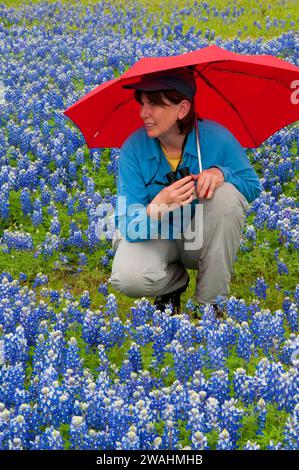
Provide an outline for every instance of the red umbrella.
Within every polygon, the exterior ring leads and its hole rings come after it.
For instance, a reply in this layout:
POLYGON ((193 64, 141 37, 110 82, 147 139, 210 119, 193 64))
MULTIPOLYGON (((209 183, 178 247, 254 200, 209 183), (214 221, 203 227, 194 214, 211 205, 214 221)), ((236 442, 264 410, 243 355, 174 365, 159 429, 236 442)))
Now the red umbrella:
POLYGON ((133 83, 146 74, 192 65, 197 88, 195 99, 195 107, 199 116, 217 121, 231 131, 243 147, 252 148, 258 146, 271 135, 283 127, 299 119, 299 100, 296 96, 299 77, 299 68, 283 60, 270 55, 245 55, 233 53, 214 45, 196 51, 176 56, 141 59, 120 77, 106 82, 94 89, 66 110, 64 112, 79 128, 83 134, 89 148, 108 147, 120 147, 126 138, 135 130, 144 124, 139 116, 139 105, 134 99, 134 90, 121 88, 126 84, 133 83))

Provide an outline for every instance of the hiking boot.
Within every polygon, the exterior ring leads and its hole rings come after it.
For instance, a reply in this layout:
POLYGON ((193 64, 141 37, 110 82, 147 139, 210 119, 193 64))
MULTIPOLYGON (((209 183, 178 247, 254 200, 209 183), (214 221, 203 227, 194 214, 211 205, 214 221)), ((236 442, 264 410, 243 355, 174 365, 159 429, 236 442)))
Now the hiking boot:
POLYGON ((217 318, 219 319, 223 319, 226 318, 226 314, 225 313, 219 306, 220 305, 214 304, 213 303, 213 308, 217 318))
POLYGON ((161 312, 165 312, 166 308, 172 307, 172 314, 170 315, 175 315, 180 313, 180 300, 181 294, 185 292, 188 286, 189 282, 189 276, 188 279, 185 285, 177 290, 167 294, 161 295, 156 297, 154 301, 154 304, 157 310, 160 310, 161 312))
MULTIPOLYGON (((217 319, 221 319, 226 318, 226 314, 225 313, 217 304, 211 304, 211 306, 212 306, 217 319)), ((196 304, 194 309, 193 312, 194 313, 197 315, 201 315, 200 307, 209 304, 196 304)))

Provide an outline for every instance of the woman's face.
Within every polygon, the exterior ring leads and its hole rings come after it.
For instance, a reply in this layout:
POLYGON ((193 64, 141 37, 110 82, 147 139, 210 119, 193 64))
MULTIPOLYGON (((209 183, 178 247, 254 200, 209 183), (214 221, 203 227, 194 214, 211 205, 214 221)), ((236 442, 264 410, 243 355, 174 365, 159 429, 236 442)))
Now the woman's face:
POLYGON ((186 107, 183 103, 189 103, 186 99, 175 105, 164 97, 165 106, 163 106, 150 102, 145 93, 141 93, 141 104, 140 117, 144 122, 144 126, 149 137, 153 137, 158 138, 180 132, 176 121, 183 118, 187 114, 188 110, 184 111, 186 107))

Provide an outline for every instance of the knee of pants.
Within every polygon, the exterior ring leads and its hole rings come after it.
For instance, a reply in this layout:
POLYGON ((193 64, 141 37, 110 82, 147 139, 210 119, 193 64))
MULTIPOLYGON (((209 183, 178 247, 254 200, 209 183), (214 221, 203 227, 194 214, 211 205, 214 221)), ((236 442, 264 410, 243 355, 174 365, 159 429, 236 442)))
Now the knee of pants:
POLYGON ((213 198, 206 202, 206 208, 209 213, 209 217, 216 217, 214 218, 224 217, 228 221, 235 220, 236 216, 240 219, 245 218, 246 212, 249 206, 249 205, 244 196, 239 192, 235 186, 230 183, 226 182, 216 190, 213 196, 213 198))
POLYGON ((123 269, 120 273, 120 271, 116 272, 112 270, 108 283, 112 285, 114 289, 130 297, 135 297, 152 296, 156 295, 156 292, 160 291, 163 286, 163 281, 165 282, 166 275, 164 271, 147 272, 139 273, 141 272, 133 272, 128 268, 127 270, 123 269))

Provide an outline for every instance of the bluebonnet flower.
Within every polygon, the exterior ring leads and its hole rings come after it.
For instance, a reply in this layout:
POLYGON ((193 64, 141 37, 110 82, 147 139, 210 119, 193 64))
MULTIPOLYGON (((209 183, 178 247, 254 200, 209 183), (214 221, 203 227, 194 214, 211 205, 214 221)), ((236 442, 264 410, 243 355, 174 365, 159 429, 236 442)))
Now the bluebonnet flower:
POLYGON ((256 232, 254 226, 255 225, 247 225, 245 231, 245 237, 249 240, 256 241, 256 232))
POLYGON ((110 339, 113 348, 116 344, 120 348, 124 342, 126 335, 125 331, 126 331, 125 327, 119 318, 120 317, 113 317, 110 321, 110 339))
POLYGON ((207 392, 208 396, 212 396, 218 400, 220 404, 224 403, 224 402, 229 395, 230 391, 229 386, 228 372, 223 370, 218 370, 213 372, 207 384, 207 392))
POLYGON ((289 271, 286 265, 283 261, 284 260, 280 260, 277 264, 278 268, 278 274, 282 275, 284 274, 288 274, 289 272, 289 271))
POLYGON ((34 289, 35 287, 47 284, 49 280, 47 275, 41 274, 43 273, 38 273, 35 278, 33 284, 34 289))
POLYGON ((249 439, 243 448, 243 450, 260 450, 260 445, 259 445, 255 442, 251 442, 249 439))
POLYGON ((191 436, 192 448, 196 450, 208 450, 209 448, 207 439, 205 435, 200 431, 195 431, 191 436))
POLYGON ((24 215, 29 215, 32 211, 32 205, 30 196, 30 192, 28 188, 23 188, 21 194, 20 199, 22 211, 24 215))
POLYGON ((15 329, 15 334, 11 333, 5 334, 0 342, 0 355, 2 364, 7 363, 14 365, 18 363, 22 363, 25 365, 29 357, 29 350, 26 338, 24 332, 24 328, 20 325, 15 329))
POLYGON ((221 346, 215 347, 214 342, 211 336, 210 335, 208 340, 207 347, 207 354, 208 352, 207 366, 212 369, 220 369, 224 368, 225 362, 225 358, 223 349, 221 346))
POLYGON ((60 300, 60 295, 58 291, 54 290, 50 290, 49 294, 51 302, 56 303, 57 305, 60 300))
POLYGON ((282 315, 278 311, 277 316, 274 317, 269 310, 265 310, 260 312, 255 313, 251 325, 251 330, 253 334, 254 344, 258 347, 262 349, 265 354, 269 353, 270 349, 275 345, 275 341, 277 338, 281 338, 281 333, 284 333, 283 326, 283 319, 282 315))
POLYGON ((204 408, 206 397, 206 392, 202 391, 198 393, 193 390, 191 390, 189 394, 189 406, 187 407, 187 411, 188 421, 186 425, 186 429, 191 431, 191 435, 197 431, 201 430, 202 432, 205 428, 204 419, 204 408))
MULTIPOLYGON (((101 311, 97 310, 95 311, 87 310, 84 315, 82 329, 82 337, 86 343, 92 346, 97 344, 99 340, 99 331, 101 326, 103 322, 101 311)), ((77 315, 73 318, 76 319, 77 315)))
POLYGON ((287 373, 281 373, 278 381, 277 388, 277 396, 276 400, 278 404, 278 409, 284 409, 288 412, 292 412, 292 411, 299 401, 298 392, 299 375, 298 366, 291 368, 287 373))
POLYGON ((45 239, 42 243, 41 249, 44 258, 47 259, 52 256, 55 252, 59 250, 62 245, 62 242, 59 236, 50 234, 51 233, 47 233, 45 239))
POLYGON ((114 250, 110 249, 106 249, 106 253, 109 258, 113 258, 114 256, 114 250))
POLYGON ((178 340, 181 345, 186 347, 190 347, 194 346, 194 325, 192 325, 189 319, 185 319, 183 318, 180 323, 180 327, 176 332, 174 338, 178 340))
MULTIPOLYGON (((179 440, 179 430, 177 425, 171 418, 171 414, 167 419, 164 426, 163 433, 161 437, 162 441, 161 442, 161 448, 164 449, 176 449, 178 448, 179 440)), ((169 405, 170 409, 171 405, 169 405)))
POLYGON ((284 439, 285 449, 294 450, 298 450, 299 444, 299 402, 295 407, 293 412, 291 416, 288 417, 286 424, 284 428, 284 439))
POLYGON ((258 427, 257 434, 262 434, 264 430, 266 422, 267 413, 266 404, 263 398, 261 398, 258 402, 255 408, 257 415, 258 427))
POLYGON ((199 370, 197 370, 194 374, 190 382, 190 388, 195 391, 199 393, 204 392, 206 393, 207 382, 205 378, 203 373, 199 370))
POLYGON ((133 366, 131 362, 129 360, 125 359, 122 364, 119 370, 119 377, 121 380, 123 382, 127 380, 131 377, 131 373, 133 372, 133 366))
POLYGON ((97 338, 100 343, 104 344, 106 349, 109 350, 112 348, 114 344, 110 329, 108 325, 108 323, 103 323, 98 332, 98 334, 97 338))
POLYGON ((266 299, 267 294, 266 291, 269 286, 267 285, 265 281, 262 277, 258 277, 256 280, 256 284, 255 285, 251 287, 251 289, 255 294, 258 298, 262 299, 266 299))
MULTIPOLYGON (((266 402, 270 402, 275 400, 277 392, 277 384, 279 381, 281 373, 281 369, 278 364, 275 363, 266 358, 262 358, 256 367, 255 376, 254 375, 255 381, 256 391, 258 395, 262 397, 266 402)), ((262 407, 262 401, 261 404, 262 407)))
POLYGON ((31 219, 34 226, 36 227, 42 224, 43 222, 43 215, 41 206, 37 208, 39 209, 34 209, 31 215, 31 219))
POLYGON ((292 303, 291 303, 289 307, 286 310, 286 315, 287 321, 293 333, 298 332, 299 328, 298 311, 296 304, 292 303))
POLYGON ((101 263, 103 267, 108 266, 109 262, 109 257, 105 255, 106 256, 102 256, 101 259, 101 263))
POLYGON ((75 211, 75 202, 76 202, 74 198, 70 195, 68 195, 67 202, 66 201, 68 210, 67 212, 69 216, 70 216, 74 215, 75 211))
POLYGON ((189 298, 186 303, 186 309, 190 311, 191 312, 193 312, 195 308, 195 304, 192 300, 192 299, 189 298))
POLYGON ((5 183, 1 185, 0 198, 0 214, 1 218, 6 219, 8 219, 9 215, 10 206, 9 199, 9 193, 10 191, 7 185, 5 183))
POLYGON ((22 440, 18 437, 14 437, 16 438, 10 439, 8 441, 8 449, 11 450, 23 450, 24 448, 22 444, 22 440))
POLYGON ((51 220, 50 232, 54 235, 60 235, 61 230, 61 226, 59 221, 57 217, 53 217, 52 222, 51 220))
POLYGON ((205 432, 210 432, 214 430, 219 432, 220 424, 220 413, 219 402, 216 398, 210 397, 206 400, 204 410, 204 426, 205 432))
POLYGON ((89 308, 91 304, 91 300, 90 298, 89 291, 84 291, 80 298, 80 304, 82 307, 83 308, 89 308))
POLYGON ((3 233, 2 244, 7 245, 8 253, 12 249, 28 251, 33 250, 34 246, 33 238, 32 238, 31 234, 27 233, 23 231, 10 232, 9 230, 5 229, 3 233))
POLYGON ((185 383, 189 379, 190 375, 190 370, 188 366, 189 355, 184 347, 175 339, 166 349, 172 352, 174 360, 174 368, 176 377, 180 382, 185 383))
POLYGON ((219 433, 219 437, 216 448, 218 450, 231 450, 235 449, 235 447, 231 441, 229 432, 225 429, 224 429, 219 433))
POLYGON ((51 427, 47 427, 43 433, 35 437, 34 441, 31 441, 30 449, 35 450, 64 450, 64 441, 59 431, 50 426, 51 427))
POLYGON ((67 242, 69 246, 77 247, 81 249, 85 247, 86 243, 83 236, 82 230, 79 229, 75 230, 71 230, 70 228, 70 234, 68 239, 67 242))
POLYGON ((60 254, 59 256, 61 263, 65 265, 69 262, 69 258, 65 255, 64 254, 60 254))
POLYGON ((19 282, 23 282, 27 281, 28 277, 26 273, 20 272, 19 275, 19 282))
POLYGON ((25 418, 21 414, 11 418, 8 429, 9 440, 8 441, 8 449, 11 450, 22 449, 25 444, 29 436, 28 429, 25 418), (17 438, 19 440, 16 442, 17 438))
POLYGON ((108 283, 101 283, 98 289, 99 293, 103 294, 106 298, 108 295, 108 283))
POLYGON ((110 362, 105 351, 105 346, 101 344, 99 345, 98 346, 98 352, 99 360, 100 364, 98 368, 99 372, 108 372, 109 370, 110 362))
POLYGON ((240 398, 245 404, 252 403, 255 398, 256 394, 256 388, 255 383, 253 377, 247 376, 246 371, 242 368, 238 368, 234 373, 233 381, 233 385, 236 398, 240 398))
POLYGON ((228 431, 231 444, 235 448, 238 440, 240 436, 240 431, 242 424, 242 418, 244 414, 244 410, 237 407, 237 399, 230 399, 232 400, 227 400, 222 404, 221 409, 221 425, 228 431))
POLYGON ((87 255, 84 253, 80 253, 78 254, 79 262, 78 260, 79 265, 83 266, 86 265, 87 265, 88 259, 87 260, 87 255))
POLYGON ((105 313, 108 317, 112 317, 116 315, 117 315, 117 304, 116 297, 113 295, 115 294, 109 294, 107 298, 107 300, 105 308, 105 313))
POLYGON ((45 184, 43 184, 41 188, 41 202, 42 206, 48 207, 47 206, 52 202, 52 198, 51 193, 47 185, 45 184))
POLYGON ((83 373, 82 372, 82 365, 83 359, 80 358, 79 350, 80 352, 80 350, 77 344, 77 341, 73 336, 68 343, 68 348, 67 348, 65 357, 64 362, 64 370, 71 369, 76 373, 79 374, 83 373))
POLYGON ((248 324, 247 322, 242 322, 242 323, 239 328, 239 333, 237 345, 237 350, 236 350, 238 355, 248 362, 254 352, 254 344, 253 337, 248 324))
POLYGON ((138 436, 136 432, 137 428, 133 425, 131 426, 130 426, 129 430, 126 434, 122 439, 121 442, 117 442, 116 445, 116 449, 127 450, 133 450, 140 449, 140 441, 138 436))
POLYGON ((128 359, 132 365, 132 368, 134 372, 137 372, 142 370, 142 359, 141 355, 140 348, 136 343, 132 343, 130 348, 128 351, 128 359))
POLYGON ((282 448, 282 444, 283 443, 279 442, 276 444, 272 441, 270 441, 269 445, 267 446, 267 450, 284 450, 283 446, 282 448))
POLYGON ((85 422, 84 417, 80 416, 73 416, 71 420, 70 431, 70 448, 73 449, 84 449, 85 447, 85 436, 87 432, 87 426, 85 422))
POLYGON ((155 310, 155 307, 150 303, 148 299, 144 298, 139 299, 141 300, 135 300, 134 302, 134 306, 131 307, 131 320, 133 328, 147 324, 152 317, 153 314, 155 310))
POLYGON ((0 381, 0 393, 1 399, 5 406, 9 407, 13 406, 14 400, 15 390, 18 389, 22 390, 25 378, 25 371, 24 366, 19 362, 12 366, 7 365, 2 366, 1 370, 0 381))
POLYGON ((249 320, 249 312, 244 300, 242 299, 239 300, 232 296, 228 300, 226 305, 226 309, 228 316, 238 321, 239 323, 244 322, 248 322, 249 320))

